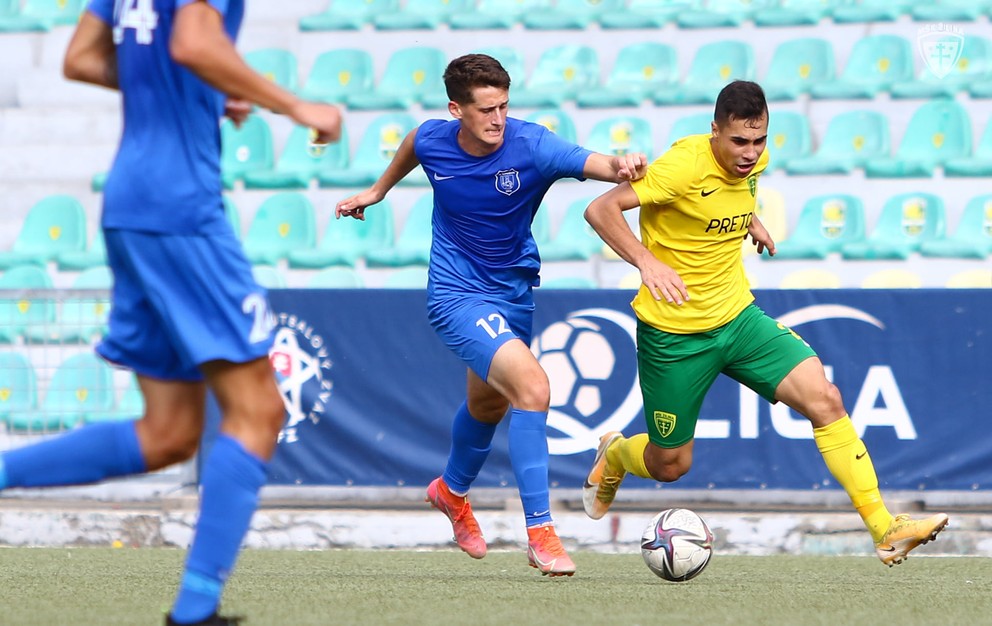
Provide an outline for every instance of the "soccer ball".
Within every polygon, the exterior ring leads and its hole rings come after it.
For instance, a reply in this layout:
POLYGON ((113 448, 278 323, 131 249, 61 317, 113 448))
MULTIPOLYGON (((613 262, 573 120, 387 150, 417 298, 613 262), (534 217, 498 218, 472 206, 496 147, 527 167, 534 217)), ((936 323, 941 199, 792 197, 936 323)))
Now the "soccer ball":
POLYGON ((674 582, 682 582, 690 580, 700 574, 706 567, 710 560, 712 553, 713 534, 703 519, 694 512, 687 509, 676 508, 663 511, 654 516, 642 534, 641 545, 641 553, 649 569, 663 579, 674 582))

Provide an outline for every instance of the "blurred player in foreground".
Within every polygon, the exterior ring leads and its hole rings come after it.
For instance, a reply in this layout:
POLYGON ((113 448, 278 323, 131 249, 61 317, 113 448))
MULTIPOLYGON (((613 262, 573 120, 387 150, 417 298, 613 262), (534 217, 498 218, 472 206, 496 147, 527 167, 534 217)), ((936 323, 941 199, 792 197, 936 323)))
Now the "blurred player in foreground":
POLYGON ((105 186, 102 226, 114 281, 109 332, 96 349, 103 358, 136 371, 146 408, 139 421, 93 424, 50 440, 0 455, 0 488, 83 484, 119 476, 154 471, 193 457, 202 435, 207 387, 215 393, 223 415, 219 434, 203 464, 200 514, 176 600, 165 623, 227 625, 239 620, 217 615, 220 597, 250 523, 284 417, 284 407, 267 356, 272 339, 272 319, 264 290, 255 283, 250 266, 224 213, 221 194, 219 121, 225 111, 239 123, 254 102, 317 130, 319 141, 336 140, 340 133, 340 113, 332 106, 303 102, 247 67, 233 46, 244 12, 243 0, 159 0, 155 2, 92 0, 68 47, 63 68, 68 78, 122 91, 124 127, 120 146, 105 186))
POLYGON ((452 120, 429 120, 407 135, 384 174, 368 189, 337 204, 336 215, 364 219, 365 208, 382 200, 390 189, 421 163, 434 190, 433 232, 428 291, 428 321, 448 347, 468 365, 467 398, 454 417, 450 454, 444 473, 429 485, 426 500, 450 518, 458 545, 473 558, 484 558, 487 547, 466 495, 490 452, 495 428, 510 409, 509 452, 525 514, 530 565, 551 576, 572 575, 576 569, 556 534, 550 510, 546 424, 550 398, 549 380, 529 348, 532 332, 533 288, 539 284, 540 259, 530 226, 546 192, 556 180, 567 177, 615 182, 640 178, 648 160, 642 153, 616 157, 594 153, 560 139, 542 126, 507 117, 510 77, 498 61, 486 55, 470 54, 451 61, 444 75, 452 120))
POLYGON ((874 539, 878 557, 889 566, 903 562, 910 550, 935 538, 949 521, 945 513, 914 521, 908 515, 891 516, 882 501, 873 464, 846 411, 838 388, 827 380, 821 361, 806 341, 756 307, 744 272, 740 240, 750 235, 759 252, 775 253, 775 244, 754 213, 757 180, 767 163, 768 110, 762 88, 753 82, 735 81, 724 88, 717 99, 711 135, 687 136, 651 164, 643 179, 616 187, 592 201, 585 214, 589 223, 618 255, 639 269, 642 285, 632 304, 638 320, 638 368, 648 432, 627 439, 618 432, 604 433, 582 494, 587 515, 597 520, 607 512, 626 473, 671 483, 690 471, 694 432, 702 400, 719 373, 726 374, 772 402, 780 401, 810 419, 817 445, 830 472, 845 489, 874 539), (621 212, 640 206, 640 242, 633 234, 621 212))

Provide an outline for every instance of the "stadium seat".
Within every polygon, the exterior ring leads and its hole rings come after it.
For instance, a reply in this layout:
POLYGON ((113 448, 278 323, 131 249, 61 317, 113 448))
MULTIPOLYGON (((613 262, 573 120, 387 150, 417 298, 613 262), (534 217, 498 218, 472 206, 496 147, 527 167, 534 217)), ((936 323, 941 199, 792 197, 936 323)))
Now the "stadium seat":
POLYGON ((584 218, 584 211, 593 198, 588 197, 575 200, 568 206, 556 233, 545 243, 539 247, 542 261, 546 262, 580 260, 587 260, 600 251, 604 243, 584 218))
POLYGON ((519 22, 522 16, 532 11, 551 7, 551 0, 478 0, 474 10, 451 15, 449 22, 450 29, 459 29, 476 30, 483 29, 509 29, 519 22))
POLYGON ((878 221, 868 238, 863 241, 842 244, 841 253, 844 259, 874 260, 881 259, 905 259, 918 250, 922 242, 943 237, 945 230, 945 211, 943 202, 939 197, 926 193, 904 193, 895 196, 886 201, 878 221))
MULTIPOLYGON (((786 207, 784 196, 780 191, 762 184, 758 186, 754 212, 766 229, 773 241, 778 242, 786 238, 788 234, 788 225, 786 207)), ((757 254, 757 249, 752 239, 745 236, 742 243, 742 257, 751 256, 757 254)), ((770 258, 766 252, 762 254, 762 258, 770 258)))
POLYGON ((84 423, 92 423, 112 421, 133 420, 143 416, 145 408, 144 400, 136 376, 130 375, 129 381, 120 398, 109 410, 97 410, 87 411, 84 415, 84 423))
POLYGON ((825 259, 829 254, 839 252, 845 243, 864 240, 865 236, 865 221, 864 208, 860 199, 850 195, 839 194, 817 196, 809 199, 803 207, 796 225, 790 236, 776 245, 777 251, 773 259, 781 260, 800 259, 825 259))
POLYGON ((525 120, 544 126, 549 130, 559 135, 563 139, 571 143, 577 143, 577 133, 575 124, 570 115, 561 109, 540 109, 532 112, 525 117, 525 120))
POLYGON ((926 22, 972 22, 977 20, 989 7, 987 0, 930 0, 928 3, 915 5, 911 11, 912 20, 926 22))
POLYGON ((861 287, 865 289, 895 289, 918 288, 922 287, 922 280, 920 276, 914 272, 904 269, 893 268, 881 270, 871 273, 862 280, 861 287))
POLYGON ((727 83, 735 79, 753 80, 756 74, 754 52, 750 44, 742 41, 725 40, 709 43, 700 47, 694 56, 687 74, 681 85, 674 89, 655 92, 652 99, 657 105, 702 104, 712 106, 717 96, 727 83))
POLYGON ((282 48, 265 48, 251 51, 244 54, 244 61, 257 72, 286 90, 293 92, 297 91, 299 81, 297 60, 295 55, 290 51, 282 48))
POLYGON ((672 22, 679 13, 698 5, 697 0, 629 0, 624 10, 602 15, 598 20, 602 29, 659 29, 672 22))
POLYGON ((308 288, 360 288, 364 287, 364 282, 361 277, 355 269, 347 267, 328 267, 317 272, 308 280, 308 288))
POLYGON ((737 27, 747 20, 752 19, 753 15, 773 5, 773 0, 707 0, 702 8, 684 10, 677 15, 676 22, 680 28, 708 28, 737 27))
POLYGON ((890 89, 893 84, 911 80, 913 72, 913 52, 909 41, 899 35, 870 35, 858 40, 854 45, 843 71, 838 79, 815 84, 810 87, 811 97, 818 99, 872 99, 880 92, 890 89))
POLYGON ((274 156, 271 130, 267 122, 259 115, 251 114, 238 128, 228 117, 221 122, 221 141, 222 145, 221 162, 222 180, 226 189, 233 189, 236 182, 241 181, 248 172, 269 170, 273 168, 274 156))
POLYGON ((43 432, 71 428, 82 422, 87 413, 111 410, 114 400, 112 369, 93 353, 87 352, 68 357, 59 365, 45 390, 39 410, 13 412, 8 417, 8 426, 14 431, 43 432))
POLYGON ((916 80, 894 84, 891 89, 891 98, 902 99, 916 98, 914 99, 954 98, 957 93, 966 90, 970 84, 992 79, 992 44, 987 38, 976 36, 957 36, 949 34, 942 38, 928 43, 920 42, 921 54, 933 54, 932 60, 925 57, 925 62, 916 80))
POLYGON ((819 147, 812 156, 792 158, 785 165, 785 170, 792 175, 837 174, 849 174, 853 169, 863 167, 868 160, 886 157, 890 152, 889 123, 884 114, 876 111, 856 110, 838 114, 830 120, 819 147))
POLYGON ((86 218, 84 209, 75 197, 67 195, 50 195, 35 203, 28 211, 10 250, 0 252, 0 270, 27 264, 44 265, 53 260, 62 252, 84 250, 86 241, 86 218))
POLYGON ((779 284, 779 289, 836 289, 841 287, 842 283, 840 277, 835 273, 831 271, 819 268, 809 268, 805 269, 793 271, 782 278, 779 284))
MULTIPOLYGON (((512 84, 521 85, 525 84, 526 74, 523 53, 517 48, 509 46, 493 46, 476 49, 473 53, 485 54, 494 58, 501 64, 510 76, 512 84)), ((434 92, 424 94, 421 99, 421 106, 425 109, 446 109, 449 101, 445 88, 434 92)))
POLYGON ((924 104, 915 111, 906 128, 905 133, 894 157, 885 157, 868 160, 865 165, 866 177, 931 177, 935 169, 949 159, 969 156, 971 152, 972 129, 968 112, 962 105, 952 100, 934 100, 924 104))
POLYGON ((581 290, 590 289, 598 289, 598 284, 593 279, 582 276, 562 276, 541 281, 540 288, 545 289, 577 289, 581 290))
POLYGON ((928 257, 972 259, 986 259, 992 252, 992 194, 984 194, 970 199, 964 209, 954 235, 928 241, 921 244, 919 251, 921 256, 928 257))
MULTIPOLYGON (((811 26, 819 24, 823 19, 829 17, 837 2, 836 0, 780 0, 753 13, 753 19, 756 26, 782 27, 805 26, 811 26)), ((847 0, 841 0, 842 4, 847 0)))
POLYGON ((366 209, 364 221, 351 218, 330 219, 319 243, 316 249, 291 251, 288 257, 288 264, 290 268, 316 269, 339 265, 355 266, 359 258, 363 258, 368 250, 387 247, 392 244, 394 236, 393 227, 394 219, 392 207, 388 200, 384 200, 366 209))
POLYGON ((393 270, 387 277, 383 285, 384 288, 395 289, 426 289, 429 279, 427 267, 407 267, 393 270))
POLYGON ((992 270, 986 269, 972 269, 959 272, 949 277, 946 283, 946 287, 951 288, 992 288, 992 270))
POLYGON ((669 132, 669 135, 664 150, 666 150, 678 140, 687 136, 697 134, 711 134, 712 130, 713 114, 712 112, 686 115, 675 120, 669 132))
POLYGON ((473 4, 466 0, 405 0, 398 11, 392 13, 375 15, 372 20, 374 27, 380 30, 433 30, 449 20, 451 15, 471 10, 473 4))
POLYGON ((769 163, 764 173, 770 173, 787 165, 791 159, 810 156, 812 140, 809 124, 805 115, 791 111, 779 111, 770 116, 767 143, 767 149, 769 153, 769 163))
POLYGON ((102 229, 98 227, 91 240, 89 247, 83 250, 69 250, 60 252, 56 257, 57 268, 62 271, 84 270, 90 268, 107 264, 106 252, 102 229))
POLYGON ((0 355, 0 421, 6 422, 8 417, 12 413, 26 413, 36 411, 38 399, 37 388, 37 380, 34 367, 26 354, 18 351, 2 351, 0 355))
POLYGON ((404 225, 393 245, 368 250, 365 255, 367 267, 401 267, 415 265, 428 265, 432 237, 433 193, 428 192, 419 197, 407 214, 404 225))
POLYGON ((637 106, 649 98, 655 91, 675 88, 678 83, 678 67, 675 49, 667 44, 655 42, 646 42, 628 45, 620 49, 613 67, 604 84, 600 86, 581 91, 576 96, 576 104, 580 107, 604 107, 637 106))
POLYGON ((340 140, 323 146, 316 146, 311 143, 311 129, 301 126, 294 126, 282 152, 273 169, 251 171, 244 173, 244 185, 246 189, 306 189, 322 170, 336 171, 346 168, 349 160, 347 131, 343 125, 340 140))
POLYGON ((253 276, 256 282, 261 286, 267 289, 279 289, 286 288, 288 284, 284 275, 276 267, 268 265, 255 265, 252 269, 253 276))
POLYGON ((314 248, 316 242, 314 209, 307 197, 297 192, 281 192, 267 198, 257 210, 243 242, 246 256, 253 264, 264 265, 274 265, 280 260, 286 258, 291 251, 314 248))
POLYGON ((947 159, 943 164, 944 175, 948 177, 987 177, 992 176, 992 122, 988 122, 973 155, 947 159))
POLYGON ((405 111, 415 103, 419 103, 423 96, 445 91, 442 76, 447 64, 446 54, 438 48, 427 46, 416 46, 401 49, 394 52, 389 56, 384 73, 372 92, 360 92, 349 95, 347 99, 348 108, 354 110, 392 110, 405 111))
POLYGON ((646 154, 650 160, 654 156, 653 135, 650 123, 645 117, 632 116, 615 116, 602 119, 594 124, 584 145, 587 149, 607 155, 621 156, 632 153, 642 152, 646 154))
POLYGON ((71 286, 73 292, 77 291, 99 290, 107 293, 103 296, 91 295, 84 296, 74 292, 63 299, 56 323, 28 324, 23 331, 23 337, 27 343, 56 343, 65 344, 74 343, 89 344, 106 333, 111 305, 110 294, 113 284, 113 278, 110 268, 105 266, 99 266, 84 270, 75 278, 71 286))
POLYGON ((589 46, 573 44, 565 44, 545 49, 540 56, 536 65, 523 89, 515 89, 512 96, 514 107, 558 107, 566 100, 573 100, 578 93, 595 87, 599 83, 600 73, 597 51, 589 46))
POLYGON ((4 12, 0 11, 0 33, 27 32, 46 32, 58 26, 70 26, 78 22, 85 3, 81 0, 25 0, 17 11, 19 2, 8 3, 8 9, 15 9, 4 12))
POLYGON ((801 38, 782 42, 776 47, 772 55, 768 70, 762 85, 767 101, 788 101, 795 100, 803 94, 808 93, 813 84, 835 79, 835 65, 833 45, 828 40, 817 38, 801 38))
POLYGON ((581 30, 586 28, 605 14, 618 12, 625 9, 624 2, 620 0, 556 0, 552 7, 538 7, 521 15, 521 21, 526 28, 537 30, 581 30))
MULTIPOLYGON (((327 170, 318 172, 318 179, 321 187, 362 187, 373 184, 386 168, 402 141, 418 124, 415 118, 407 113, 388 113, 376 117, 367 127, 349 165, 341 170, 327 170)), ((419 171, 422 177, 422 168, 418 167, 412 175, 419 171)))
POLYGON ((371 21, 374 16, 394 13, 399 10, 399 0, 331 0, 329 6, 324 12, 314 15, 302 17, 299 21, 299 29, 304 32, 334 30, 359 30, 371 21))
POLYGON ((833 10, 832 19, 836 24, 885 22, 894 22, 902 15, 908 12, 914 4, 913 0, 856 0, 848 4, 841 4, 833 10))
POLYGON ((367 93, 373 91, 375 78, 373 61, 370 53, 364 50, 343 48, 326 51, 317 56, 304 85, 300 90, 300 98, 328 103, 344 103, 352 94, 367 93))

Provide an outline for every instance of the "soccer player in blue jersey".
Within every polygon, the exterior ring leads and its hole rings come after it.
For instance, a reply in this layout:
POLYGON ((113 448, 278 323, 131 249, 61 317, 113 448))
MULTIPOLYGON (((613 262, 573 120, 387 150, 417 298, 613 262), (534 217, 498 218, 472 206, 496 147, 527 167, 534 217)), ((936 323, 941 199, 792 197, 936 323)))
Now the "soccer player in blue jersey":
POLYGON ((525 514, 530 565, 551 576, 572 575, 576 569, 555 531, 550 510, 546 424, 550 395, 549 380, 529 348, 534 307, 532 289, 539 284, 540 259, 530 226, 545 194, 556 180, 568 177, 614 182, 638 179, 647 167, 647 155, 605 156, 568 143, 542 126, 507 117, 510 77, 498 61, 486 55, 472 54, 453 59, 443 75, 453 120, 427 120, 405 138, 384 174, 369 189, 338 203, 335 214, 363 219, 366 208, 382 200, 390 189, 420 163, 429 177, 434 191, 433 238, 429 271, 428 308, 429 322, 447 346, 468 365, 467 399, 455 413, 450 453, 444 473, 427 487, 427 501, 450 518, 458 545, 473 558, 484 558, 487 547, 466 495, 488 455, 496 426, 510 410, 509 452, 525 514))
POLYGON ((203 464, 200 514, 176 600, 165 623, 224 625, 238 623, 217 613, 221 593, 249 526, 284 417, 284 405, 268 360, 272 323, 265 291, 254 282, 251 268, 224 213, 222 198, 219 121, 226 109, 235 120, 244 119, 249 101, 289 116, 294 122, 316 129, 318 140, 336 140, 340 134, 340 112, 332 106, 302 101, 248 68, 233 45, 244 12, 244 0, 91 0, 67 49, 63 70, 68 78, 122 91, 124 127, 118 152, 105 186, 102 226, 114 282, 109 332, 96 349, 105 359, 136 371, 146 409, 138 421, 95 424, 40 443, 0 454, 0 489, 89 483, 108 478, 156 470, 193 457, 203 433, 206 389, 213 390, 223 413, 220 431, 203 464))

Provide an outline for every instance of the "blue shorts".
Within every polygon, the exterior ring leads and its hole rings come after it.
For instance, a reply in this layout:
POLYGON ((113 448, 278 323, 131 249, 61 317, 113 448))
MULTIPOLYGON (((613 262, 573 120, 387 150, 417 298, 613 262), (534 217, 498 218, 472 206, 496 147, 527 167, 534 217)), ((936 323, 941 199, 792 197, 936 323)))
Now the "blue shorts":
POLYGON ((528 291, 525 296, 513 302, 506 301, 488 300, 469 294, 441 299, 430 303, 428 310, 429 322, 443 342, 483 380, 487 380, 492 358, 500 347, 508 341, 517 338, 529 346, 531 341, 534 307, 532 292, 528 291))
POLYGON ((248 362, 267 355, 272 342, 274 322, 264 289, 256 284, 251 268, 233 231, 208 235, 174 235, 107 228, 104 233, 108 259, 114 278, 108 333, 97 347, 97 352, 109 361, 134 370, 138 374, 165 380, 198 381, 204 379, 198 366, 210 361, 248 362))

